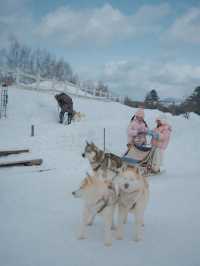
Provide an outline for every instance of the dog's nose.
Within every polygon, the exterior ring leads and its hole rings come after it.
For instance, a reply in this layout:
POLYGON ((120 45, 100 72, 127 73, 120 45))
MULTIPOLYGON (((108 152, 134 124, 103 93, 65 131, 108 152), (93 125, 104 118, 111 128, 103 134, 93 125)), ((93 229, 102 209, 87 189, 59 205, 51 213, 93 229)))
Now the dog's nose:
POLYGON ((125 183, 124 186, 125 189, 128 189, 129 185, 128 183, 125 183))
POLYGON ((83 152, 82 155, 83 159, 85 156, 85 154, 83 152))
POLYGON ((73 197, 75 194, 75 192, 72 192, 73 197))

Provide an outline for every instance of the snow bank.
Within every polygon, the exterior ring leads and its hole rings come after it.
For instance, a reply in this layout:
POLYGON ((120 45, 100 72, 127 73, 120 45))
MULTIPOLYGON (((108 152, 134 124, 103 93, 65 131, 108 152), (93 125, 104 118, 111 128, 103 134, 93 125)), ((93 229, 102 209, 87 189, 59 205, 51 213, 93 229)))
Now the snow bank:
MULTIPOLYGON (((0 232, 0 265, 7 266, 42 266, 69 265, 78 266, 95 265, 100 266, 104 265, 127 266, 131 265, 166 266, 189 265, 200 266, 199 248, 200 242, 199 226, 200 222, 200 210, 198 203, 200 190, 199 167, 200 143, 199 139, 200 121, 198 115, 192 115, 188 121, 182 117, 173 117, 168 114, 168 119, 173 129, 172 139, 165 156, 165 166, 167 170, 163 176, 150 177, 150 202, 146 212, 145 223, 145 238, 143 242, 137 243, 131 241, 132 231, 132 216, 130 216, 126 228, 124 241, 113 240, 113 246, 109 248, 104 248, 102 234, 103 226, 100 217, 96 220, 94 226, 89 229, 88 239, 84 241, 75 240, 81 213, 81 202, 72 198, 71 191, 77 188, 86 171, 90 170, 88 162, 81 157, 86 140, 92 140, 103 148, 103 128, 106 128, 106 149, 122 155, 126 148, 126 131, 129 121, 135 110, 117 103, 104 103, 87 99, 74 99, 75 109, 86 114, 85 119, 69 126, 64 126, 57 123, 58 117, 57 105, 52 94, 45 94, 20 90, 13 87, 9 89, 8 120, 0 120, 0 149, 19 148, 30 148, 32 153, 4 158, 0 158, 0 161, 30 158, 43 158, 44 162, 40 167, 25 167, 5 169, 0 169, 0 211, 1 215, 0 232), (35 124, 35 137, 30 137, 30 130, 31 124, 35 124)), ((146 120, 151 128, 154 124, 154 120, 161 112, 155 111, 146 111, 146 120)))

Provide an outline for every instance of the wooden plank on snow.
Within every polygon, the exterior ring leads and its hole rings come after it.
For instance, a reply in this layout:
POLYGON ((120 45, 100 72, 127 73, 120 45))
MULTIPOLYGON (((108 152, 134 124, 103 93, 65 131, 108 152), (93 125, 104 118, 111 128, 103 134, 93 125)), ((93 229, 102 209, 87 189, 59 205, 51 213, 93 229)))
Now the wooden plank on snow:
POLYGON ((27 160, 15 161, 10 162, 0 163, 0 167, 5 167, 20 166, 30 166, 41 165, 43 161, 42 159, 35 159, 31 160, 27 160))
POLYGON ((2 156, 6 156, 14 154, 26 153, 29 152, 29 149, 21 149, 17 150, 10 150, 0 151, 0 158, 2 156))

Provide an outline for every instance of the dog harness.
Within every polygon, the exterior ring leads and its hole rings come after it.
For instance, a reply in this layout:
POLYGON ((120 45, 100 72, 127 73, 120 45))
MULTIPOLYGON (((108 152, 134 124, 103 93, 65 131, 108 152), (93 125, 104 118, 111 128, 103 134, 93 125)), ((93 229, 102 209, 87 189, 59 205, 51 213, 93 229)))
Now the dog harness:
MULTIPOLYGON (((107 169, 108 170, 109 170, 115 173, 116 177, 119 173, 120 172, 115 170, 111 167, 107 167, 109 166, 106 164, 107 160, 108 159, 112 159, 112 154, 108 153, 107 153, 103 155, 103 158, 98 165, 94 168, 93 169, 95 172, 99 170, 105 163, 106 165, 105 165, 107 169)), ((119 169, 122 165, 122 162, 121 158, 119 158, 118 167, 119 169)))
POLYGON ((110 195, 110 192, 108 197, 103 197, 97 201, 95 205, 96 205, 97 211, 96 209, 96 214, 100 214, 106 207, 113 205, 115 205, 118 199, 116 191, 115 191, 114 187, 110 187, 109 190, 111 190, 112 195, 110 195), (100 205, 99 207, 98 209, 98 205, 100 205))

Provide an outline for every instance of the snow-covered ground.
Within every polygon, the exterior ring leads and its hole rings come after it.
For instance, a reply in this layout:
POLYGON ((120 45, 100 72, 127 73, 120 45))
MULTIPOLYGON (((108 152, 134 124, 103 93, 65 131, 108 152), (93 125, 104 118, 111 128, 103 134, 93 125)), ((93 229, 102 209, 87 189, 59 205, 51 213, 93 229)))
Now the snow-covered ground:
MULTIPOLYGON (((138 243, 132 241, 132 216, 130 216, 126 226, 125 237, 122 241, 113 240, 113 246, 109 248, 103 246, 103 225, 101 219, 97 218, 93 227, 89 228, 88 240, 78 241, 76 237, 80 219, 82 205, 80 200, 75 199, 71 196, 71 192, 78 187, 80 182, 89 168, 88 162, 81 157, 86 140, 93 140, 98 146, 103 147, 103 128, 106 128, 106 149, 120 155, 126 150, 126 129, 131 116, 135 110, 117 103, 109 103, 86 99, 74 99, 75 110, 85 113, 86 117, 83 121, 74 123, 68 126, 61 125, 57 122, 58 118, 57 107, 53 95, 30 91, 9 88, 8 120, 0 120, 0 150, 18 148, 31 148, 30 154, 5 157, 0 157, 0 162, 29 158, 44 158, 43 166, 29 167, 0 168, 0 266, 59 266, 64 265, 75 266, 86 265, 141 266, 145 265, 152 266, 200 266, 200 255, 199 251, 200 243, 200 209, 199 205, 200 185, 200 166, 199 162, 200 150, 199 132, 200 128, 200 118, 193 114, 189 120, 179 117, 167 116, 173 129, 171 142, 166 152, 165 163, 166 172, 162 175, 150 178, 150 202, 145 215, 145 239, 138 243), (30 137, 31 124, 35 124, 35 137, 30 137), (38 172, 42 169, 47 171, 38 172)), ((146 111, 146 120, 151 128, 159 111, 146 111)))

